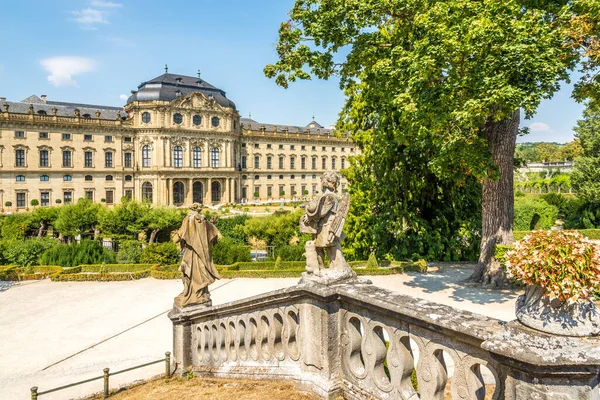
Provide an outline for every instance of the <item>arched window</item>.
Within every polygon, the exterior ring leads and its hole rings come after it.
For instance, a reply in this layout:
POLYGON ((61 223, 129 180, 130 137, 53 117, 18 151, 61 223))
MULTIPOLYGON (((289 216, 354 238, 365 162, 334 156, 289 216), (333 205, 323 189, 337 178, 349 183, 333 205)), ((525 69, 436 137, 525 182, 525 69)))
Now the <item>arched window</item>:
POLYGON ((151 120, 151 116, 149 112, 146 112, 142 113, 142 122, 145 123, 149 123, 151 120))
POLYGON ((149 145, 144 145, 142 149, 142 166, 145 167, 150 167, 151 165, 151 150, 149 145))
POLYGON ((131 182, 132 180, 132 175, 125 175, 125 181, 127 182, 131 182))
POLYGON ((183 204, 184 200, 184 184, 178 181, 173 184, 173 202, 175 205, 179 205, 183 204))
POLYGON ((148 201, 152 204, 152 184, 149 182, 144 182, 142 185, 142 200, 144 201, 148 201))
POLYGON ((220 167, 219 166, 219 150, 217 147, 213 147, 211 151, 211 167, 216 168, 220 167))
POLYGON ((64 175, 63 177, 63 181, 72 181, 72 176, 70 175, 64 175))
POLYGON ((47 175, 41 175, 40 177, 40 181, 46 182, 49 181, 49 176, 47 175))
POLYGON ((16 178, 16 182, 24 182, 25 180, 25 176, 23 175, 17 175, 16 178))
POLYGON ((202 183, 197 181, 193 183, 193 202, 196 203, 202 204, 203 202, 203 185, 202 183))
POLYGON ((91 181, 93 180, 93 176, 91 175, 85 175, 84 180, 87 181, 91 181))
POLYGON ((193 150, 193 167, 196 168, 201 168, 201 148, 199 147, 194 147, 193 150))
POLYGON ((106 181, 113 181, 113 176, 111 175, 106 175, 105 178, 106 181))
POLYGON ((183 119, 181 114, 179 113, 175 113, 173 116, 173 122, 178 125, 182 123, 183 119))
POLYGON ((183 167, 183 151, 181 146, 175 146, 173 149, 173 166, 177 168, 179 168, 183 167))
POLYGON ((211 201, 214 203, 219 203, 221 200, 221 184, 217 181, 213 181, 211 185, 211 201))
POLYGON ((46 111, 42 110, 40 110, 36 113, 38 113, 38 115, 47 115, 46 111))
POLYGON ((150 202, 152 202, 153 196, 153 187, 151 183, 150 182, 146 182, 142 184, 142 200, 150 202))

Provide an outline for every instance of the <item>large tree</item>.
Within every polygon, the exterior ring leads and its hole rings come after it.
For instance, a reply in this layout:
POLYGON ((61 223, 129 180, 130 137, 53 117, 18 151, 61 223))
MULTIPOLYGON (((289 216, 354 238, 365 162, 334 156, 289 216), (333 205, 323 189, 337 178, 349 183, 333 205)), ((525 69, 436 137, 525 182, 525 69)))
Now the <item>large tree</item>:
POLYGON ((578 121, 577 125, 574 129, 583 149, 583 155, 577 158, 575 163, 574 170, 571 177, 572 185, 579 197, 587 203, 594 205, 600 205, 600 110, 589 107, 584 112, 584 118, 578 121))
MULTIPOLYGON (((578 7, 589 7, 590 1, 496 0, 483 1, 457 0, 296 0, 288 21, 281 24, 277 46, 278 62, 265 68, 265 73, 283 87, 298 79, 339 77, 347 99, 337 127, 349 130, 360 145, 365 143, 361 136, 378 139, 373 146, 398 142, 409 148, 428 142, 434 153, 426 161, 436 178, 447 178, 449 174, 456 175, 457 186, 473 175, 482 182, 482 218, 479 266, 471 279, 490 283, 497 275, 492 262, 494 245, 512 243, 513 205, 513 163, 516 138, 519 131, 520 109, 527 117, 532 115, 542 99, 551 97, 578 62, 582 45, 591 32, 584 20, 573 29, 572 23, 578 7), (383 97, 385 107, 370 109, 369 102, 383 97)), ((367 178, 381 182, 379 186, 385 186, 390 174, 371 175, 367 178)), ((382 170, 393 171, 396 165, 389 165, 382 170)))

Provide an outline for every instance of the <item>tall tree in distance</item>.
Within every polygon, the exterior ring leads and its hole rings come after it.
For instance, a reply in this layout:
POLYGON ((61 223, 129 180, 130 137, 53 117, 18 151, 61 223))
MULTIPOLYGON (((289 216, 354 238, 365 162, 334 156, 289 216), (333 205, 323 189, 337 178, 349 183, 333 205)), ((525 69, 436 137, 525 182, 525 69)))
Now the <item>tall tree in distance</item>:
MULTIPOLYGON (((492 262, 495 244, 510 244, 513 239, 513 163, 516 138, 519 131, 520 109, 527 116, 533 115, 542 99, 551 97, 578 62, 580 45, 573 38, 586 35, 583 29, 567 31, 581 1, 537 1, 493 0, 482 2, 467 0, 296 0, 288 21, 281 24, 277 49, 279 60, 265 68, 265 74, 284 87, 298 79, 339 77, 347 99, 337 128, 349 131, 362 149, 367 137, 375 140, 372 145, 401 144, 409 149, 427 142, 434 153, 427 160, 429 170, 439 179, 454 175, 458 186, 473 176, 482 183, 481 200, 482 220, 479 265, 470 279, 486 283, 499 283, 503 274, 492 262), (369 102, 381 98, 379 105, 378 109, 369 108, 369 102)), ((381 169, 391 173, 367 177, 384 185, 396 165, 390 164, 381 169)))
POLYGON ((574 129, 583 149, 583 155, 577 158, 574 167, 571 177, 573 187, 578 196, 586 202, 595 205, 600 205, 600 110, 588 106, 584 111, 583 119, 579 120, 576 127, 574 129))

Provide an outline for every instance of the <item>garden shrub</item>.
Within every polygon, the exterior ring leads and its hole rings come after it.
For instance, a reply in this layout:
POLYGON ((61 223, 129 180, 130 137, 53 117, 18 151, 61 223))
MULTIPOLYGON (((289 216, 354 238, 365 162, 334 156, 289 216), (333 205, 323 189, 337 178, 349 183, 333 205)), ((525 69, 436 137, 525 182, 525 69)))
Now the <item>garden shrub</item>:
POLYGON ((372 252, 369 256, 367 261, 366 268, 371 269, 373 269, 379 267, 379 264, 376 257, 374 252, 372 252))
POLYGON ((515 278, 529 285, 538 285, 546 290, 546 295, 561 300, 576 301, 580 299, 588 299, 595 288, 600 286, 600 245, 593 244, 587 240, 580 234, 574 231, 557 230, 559 231, 543 231, 533 232, 515 244, 514 249, 506 254, 507 258, 507 271, 515 278))
POLYGON ((47 250, 40 258, 40 264, 47 265, 59 265, 66 268, 84 264, 97 264, 106 263, 111 264, 115 262, 115 253, 103 247, 99 242, 89 240, 85 240, 80 243, 75 243, 70 245, 64 244, 60 244, 47 250))
POLYGON ((275 262, 274 268, 277 269, 282 269, 282 262, 281 257, 278 256, 275 262))
POLYGON ((141 271, 120 273, 83 273, 61 274, 56 274, 51 276, 51 281, 117 281, 136 280, 148 277, 152 274, 150 269, 141 271))
POLYGON ((178 246, 172 242, 167 242, 163 243, 155 243, 147 245, 143 250, 140 258, 140 262, 150 264, 173 264, 179 262, 180 258, 179 257, 180 251, 178 246))
POLYGON ((237 243, 232 239, 228 237, 222 237, 212 248, 212 252, 213 262, 216 264, 227 265, 239 262, 251 262, 251 255, 248 246, 240 243, 237 243))
POLYGON ((123 272, 137 272, 141 271, 148 270, 156 266, 155 264, 88 264, 86 265, 80 265, 81 268, 81 272, 101 272, 102 270, 106 273, 123 272))
POLYGON ((284 261, 301 261, 305 259, 304 255, 305 251, 304 243, 300 243, 296 245, 288 245, 280 246, 275 249, 275 256, 280 258, 284 261))
MULTIPOLYGON (((14 240, 5 243, 5 248, 3 255, 7 262, 16 265, 24 267, 40 264, 40 258, 45 252, 57 246, 58 242, 52 239, 46 238, 42 238, 40 239, 14 240)), ((49 263, 53 265, 58 263, 49 263)))
POLYGON ((5 266, 0 266, 0 281, 10 281, 17 280, 18 278, 18 274, 17 267, 13 265, 7 265, 5 266))
POLYGON ((527 230, 550 229, 558 217, 558 207, 549 204, 544 200, 540 198, 522 197, 524 198, 515 198, 514 230, 527 230))
POLYGON ((136 264, 140 262, 140 258, 142 253, 142 246, 140 241, 134 240, 130 240, 126 241, 123 241, 119 243, 118 253, 116 255, 116 262, 122 264, 136 264))

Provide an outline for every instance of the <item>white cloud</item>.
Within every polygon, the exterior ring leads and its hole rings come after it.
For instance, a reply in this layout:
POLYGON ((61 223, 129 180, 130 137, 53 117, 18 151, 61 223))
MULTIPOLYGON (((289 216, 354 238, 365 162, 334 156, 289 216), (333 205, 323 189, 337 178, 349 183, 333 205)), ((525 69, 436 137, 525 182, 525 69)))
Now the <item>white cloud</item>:
POLYGON ((81 28, 86 29, 92 30, 97 29, 95 25, 102 24, 110 24, 106 17, 107 12, 100 10, 89 8, 70 12, 76 17, 72 18, 79 24, 81 28))
POLYGON ((549 125, 546 124, 542 122, 533 122, 535 123, 531 123, 528 127, 531 132, 551 132, 552 130, 549 125))
POLYGON ((119 98, 124 101, 125 101, 130 97, 125 94, 121 94, 120 96, 119 94, 119 98))
POLYGON ((123 4, 113 2, 109 1, 96 0, 92 0, 91 2, 90 0, 90 5, 94 7, 107 8, 119 8, 123 7, 123 4))
POLYGON ((72 56, 59 56, 43 59, 40 62, 43 68, 47 70, 50 74, 47 79, 53 86, 73 86, 78 87, 77 83, 73 78, 73 76, 92 71, 95 67, 95 62, 91 58, 72 56))

